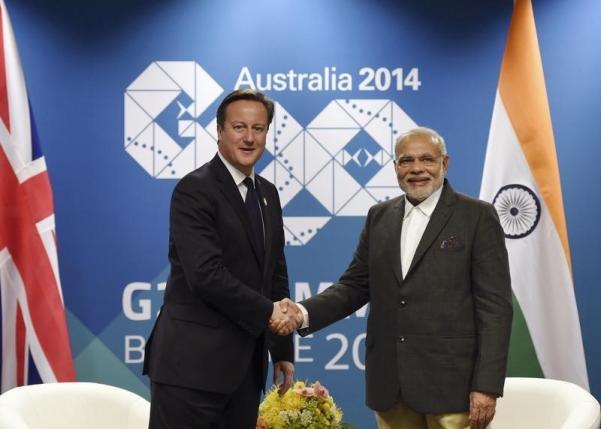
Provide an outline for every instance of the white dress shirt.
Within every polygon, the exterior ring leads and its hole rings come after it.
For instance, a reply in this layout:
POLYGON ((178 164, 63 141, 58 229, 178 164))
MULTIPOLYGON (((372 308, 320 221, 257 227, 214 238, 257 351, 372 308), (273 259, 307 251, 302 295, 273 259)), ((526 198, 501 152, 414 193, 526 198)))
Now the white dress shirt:
POLYGON ((415 207, 405 196, 405 206, 400 243, 401 266, 404 279, 411 265, 417 247, 430 220, 432 214, 440 198, 442 191, 442 185, 427 198, 415 207))
MULTIPOLYGON (((217 153, 220 158, 231 175, 239 191, 242 198, 243 202, 245 202, 248 189, 244 183, 243 183, 246 177, 250 177, 256 190, 255 172, 253 167, 251 174, 247 176, 236 168, 218 151, 217 153)), ((259 211, 261 215, 261 219, 263 224, 263 235, 265 239, 265 225, 261 206, 259 205, 259 211)), ((267 204, 267 203, 264 199, 264 203, 267 204)))
MULTIPOLYGON (((242 197, 242 201, 246 201, 247 188, 243 182, 247 176, 234 167, 219 151, 217 153, 220 158, 231 175, 242 197)), ((249 176, 252 180, 254 185, 255 181, 255 173, 253 168, 250 176, 249 176)))

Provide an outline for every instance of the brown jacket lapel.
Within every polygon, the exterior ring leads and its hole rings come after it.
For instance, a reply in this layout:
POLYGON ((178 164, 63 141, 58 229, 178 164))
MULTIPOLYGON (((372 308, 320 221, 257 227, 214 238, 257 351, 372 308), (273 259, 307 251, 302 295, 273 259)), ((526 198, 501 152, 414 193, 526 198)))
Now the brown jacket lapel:
POLYGON ((431 246, 434 241, 448 221, 453 211, 453 207, 456 201, 455 193, 445 178, 443 191, 430 220, 419 243, 406 276, 407 278, 409 276, 426 252, 431 246))
POLYGON ((390 237, 392 241, 391 245, 392 249, 390 253, 391 257, 391 266, 393 269, 395 277, 399 285, 403 282, 402 271, 400 249, 400 242, 402 227, 405 205, 405 199, 403 196, 393 207, 392 213, 390 237))

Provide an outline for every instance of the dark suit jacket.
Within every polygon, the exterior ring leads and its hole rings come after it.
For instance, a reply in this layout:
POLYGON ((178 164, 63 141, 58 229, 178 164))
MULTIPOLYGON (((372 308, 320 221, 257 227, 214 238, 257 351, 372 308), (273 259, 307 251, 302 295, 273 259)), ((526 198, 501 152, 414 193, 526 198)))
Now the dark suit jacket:
POLYGON ((309 327, 303 335, 317 330, 352 313, 369 301, 370 307, 367 325, 366 350, 366 398, 369 408, 380 411, 391 408, 401 394, 402 400, 417 412, 437 414, 469 410, 469 392, 475 390, 501 395, 504 382, 512 316, 512 306, 509 268, 503 233, 494 207, 490 204, 455 193, 445 179, 443 191, 417 249, 406 277, 402 279, 400 249, 400 240, 405 199, 401 197, 373 206, 370 210, 351 264, 338 282, 320 294, 302 302, 309 314, 309 327))
POLYGON ((262 367, 256 369, 264 385, 267 369, 267 348, 275 362, 282 360, 293 361, 292 337, 278 337, 266 332, 274 301, 289 296, 287 270, 283 251, 284 239, 281 208, 277 191, 273 185, 256 174, 255 179, 257 191, 260 195, 265 233, 265 254, 258 255, 252 237, 251 226, 245 205, 231 175, 219 157, 215 156, 211 161, 181 179, 174 190, 171 203, 169 252, 171 268, 164 296, 164 304, 146 346, 144 371, 156 382, 221 393, 231 393, 239 386, 247 372, 257 343, 262 357, 262 367))

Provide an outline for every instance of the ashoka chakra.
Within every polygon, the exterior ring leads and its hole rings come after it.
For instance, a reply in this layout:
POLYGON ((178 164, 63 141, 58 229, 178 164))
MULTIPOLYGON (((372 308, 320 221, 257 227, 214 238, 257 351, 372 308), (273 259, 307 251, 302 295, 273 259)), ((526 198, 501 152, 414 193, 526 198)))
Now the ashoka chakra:
POLYGON ((495 196, 493 203, 498 213, 506 238, 513 239, 522 238, 530 234, 534 229, 538 223, 541 213, 541 206, 538 198, 532 190, 525 186, 517 184, 510 184, 502 187, 495 196))

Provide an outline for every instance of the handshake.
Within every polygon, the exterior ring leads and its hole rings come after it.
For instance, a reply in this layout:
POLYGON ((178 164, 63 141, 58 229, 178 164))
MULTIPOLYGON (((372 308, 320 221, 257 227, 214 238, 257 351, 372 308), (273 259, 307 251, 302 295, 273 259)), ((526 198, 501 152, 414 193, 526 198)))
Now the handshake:
POLYGON ((302 326, 304 319, 303 313, 297 305, 288 298, 286 298, 278 302, 274 302, 272 315, 269 321, 269 329, 274 333, 285 336, 291 334, 294 330, 298 329, 302 326))

